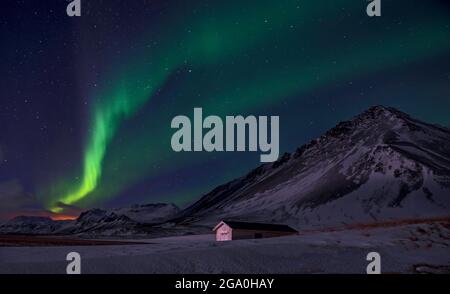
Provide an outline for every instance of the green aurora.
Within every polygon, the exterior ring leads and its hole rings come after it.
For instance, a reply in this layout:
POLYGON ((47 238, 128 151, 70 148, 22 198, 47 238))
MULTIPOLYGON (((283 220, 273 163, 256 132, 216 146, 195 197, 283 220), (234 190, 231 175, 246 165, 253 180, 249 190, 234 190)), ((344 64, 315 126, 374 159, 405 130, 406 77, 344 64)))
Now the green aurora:
MULTIPOLYGON (((51 186, 43 189, 47 209, 56 213, 63 213, 66 206, 86 207, 114 197, 142 179, 165 173, 184 165, 194 165, 211 159, 206 155, 193 158, 171 158, 169 119, 180 113, 190 113, 194 106, 201 106, 210 113, 220 115, 265 111, 275 105, 301 99, 302 95, 330 85, 399 68, 444 55, 450 50, 450 34, 445 12, 439 12, 438 6, 429 10, 434 13, 432 19, 410 11, 406 19, 414 23, 412 31, 406 32, 403 26, 388 28, 371 22, 377 21, 362 15, 365 4, 352 1, 321 1, 320 5, 314 1, 233 1, 226 4, 221 1, 211 1, 209 6, 198 5, 197 10, 174 11, 162 22, 157 45, 125 60, 113 74, 107 75, 99 91, 92 93, 91 115, 80 165, 78 180, 74 181, 72 176, 61 178, 51 186), (169 84, 177 90, 166 90, 172 97, 157 108, 152 108, 154 97, 163 93, 169 84), (144 127, 123 131, 134 120, 139 120, 144 127), (346 30, 353 40, 349 41, 341 37, 346 30), (346 15, 358 15, 358 17, 344 17, 340 12, 344 6, 346 15), (181 71, 182 79, 173 79, 181 71), (119 175, 115 170, 127 170, 119 175), (140 112, 149 108, 145 116, 140 112), (366 26, 354 21, 365 22, 366 26)), ((144 32, 137 43, 146 43, 146 37, 144 32)), ((155 35, 158 28, 151 28, 151 34, 155 35)), ((235 175, 230 172, 224 179, 235 175)), ((243 166, 241 172, 248 168, 243 166)))

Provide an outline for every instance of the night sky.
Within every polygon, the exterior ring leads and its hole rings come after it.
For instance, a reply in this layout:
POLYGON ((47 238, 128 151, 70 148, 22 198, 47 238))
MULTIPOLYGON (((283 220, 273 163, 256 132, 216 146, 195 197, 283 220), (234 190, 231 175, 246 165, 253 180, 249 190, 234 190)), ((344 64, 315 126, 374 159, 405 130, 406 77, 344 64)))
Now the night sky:
POLYGON ((20 214, 46 215, 50 212, 68 216, 90 207, 118 207, 137 203, 172 202, 184 207, 218 185, 242 175, 259 165, 259 153, 251 152, 198 152, 174 153, 170 145, 172 118, 177 115, 193 116, 193 107, 202 107, 205 115, 280 115, 280 152, 289 152, 321 134, 340 121, 348 119, 373 105, 393 106, 419 119, 443 125, 450 126, 450 5, 445 1, 382 0, 382 16, 370 18, 366 13, 367 1, 359 0, 196 1, 82 0, 82 16, 70 18, 66 14, 67 0, 2 0, 1 4, 0 29, 0 219, 20 214))

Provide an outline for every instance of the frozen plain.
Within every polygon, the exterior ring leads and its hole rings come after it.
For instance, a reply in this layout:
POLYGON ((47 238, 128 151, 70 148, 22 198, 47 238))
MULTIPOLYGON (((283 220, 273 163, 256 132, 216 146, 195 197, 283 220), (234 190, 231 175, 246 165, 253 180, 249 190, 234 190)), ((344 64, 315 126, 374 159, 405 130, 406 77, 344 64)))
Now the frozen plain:
POLYGON ((18 247, 0 247, 0 273, 65 273, 67 264, 66 255, 73 251, 81 254, 81 273, 180 273, 184 274, 199 273, 335 273, 366 273, 367 264, 366 257, 369 252, 375 251, 381 254, 381 273, 450 273, 450 225, 445 223, 420 224, 378 228, 345 230, 326 232, 312 232, 297 236, 266 239, 233 241, 229 242, 216 242, 213 235, 195 235, 142 240, 145 244, 93 246, 18 247))

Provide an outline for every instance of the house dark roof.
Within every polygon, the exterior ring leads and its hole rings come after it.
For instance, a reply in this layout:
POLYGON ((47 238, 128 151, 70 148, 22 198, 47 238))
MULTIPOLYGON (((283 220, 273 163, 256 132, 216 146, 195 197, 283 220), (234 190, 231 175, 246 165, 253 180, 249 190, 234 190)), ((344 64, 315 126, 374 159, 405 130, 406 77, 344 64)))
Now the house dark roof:
MULTIPOLYGON (((290 232, 299 232, 287 225, 281 224, 275 224, 257 223, 249 222, 231 221, 223 220, 225 221, 221 221, 226 224, 230 227, 234 229, 253 230, 269 231, 290 232)), ((216 229, 218 228, 217 226, 216 229)))

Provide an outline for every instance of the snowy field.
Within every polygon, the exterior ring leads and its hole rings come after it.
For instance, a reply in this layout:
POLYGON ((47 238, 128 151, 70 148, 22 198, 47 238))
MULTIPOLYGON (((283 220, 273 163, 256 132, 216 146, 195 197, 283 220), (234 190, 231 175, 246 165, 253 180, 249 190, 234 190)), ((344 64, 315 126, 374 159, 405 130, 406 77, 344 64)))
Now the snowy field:
POLYGON ((309 233, 305 235, 267 239, 233 241, 229 242, 214 242, 214 235, 199 235, 142 240, 147 244, 100 246, 15 247, 0 247, 0 273, 65 273, 66 264, 65 257, 71 250, 81 254, 83 273, 263 273, 365 273, 367 264, 366 255, 373 250, 381 254, 381 270, 385 273, 410 273, 423 272, 450 273, 450 229, 448 223, 435 223, 385 228, 309 233))

